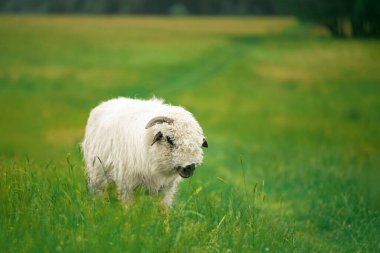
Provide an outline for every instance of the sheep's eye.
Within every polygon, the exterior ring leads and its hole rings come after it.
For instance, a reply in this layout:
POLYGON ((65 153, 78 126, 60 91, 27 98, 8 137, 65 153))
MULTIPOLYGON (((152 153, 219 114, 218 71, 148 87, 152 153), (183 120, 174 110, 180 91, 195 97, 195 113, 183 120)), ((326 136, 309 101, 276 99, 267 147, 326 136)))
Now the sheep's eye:
POLYGON ((168 136, 166 138, 168 143, 172 146, 174 146, 174 143, 172 139, 168 136))
POLYGON ((203 139, 202 147, 208 148, 208 144, 206 140, 207 139, 203 139))

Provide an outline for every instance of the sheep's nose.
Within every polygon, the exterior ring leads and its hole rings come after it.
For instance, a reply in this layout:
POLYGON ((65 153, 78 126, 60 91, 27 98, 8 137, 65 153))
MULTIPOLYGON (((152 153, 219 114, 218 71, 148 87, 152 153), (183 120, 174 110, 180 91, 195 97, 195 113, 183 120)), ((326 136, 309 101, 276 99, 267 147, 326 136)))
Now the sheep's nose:
POLYGON ((179 173, 181 177, 186 178, 188 178, 192 176, 194 172, 195 168, 195 164, 191 164, 189 165, 188 165, 184 167, 179 167, 178 172, 179 173))
POLYGON ((185 169, 189 171, 194 171, 195 169, 195 164, 191 164, 185 167, 185 169))

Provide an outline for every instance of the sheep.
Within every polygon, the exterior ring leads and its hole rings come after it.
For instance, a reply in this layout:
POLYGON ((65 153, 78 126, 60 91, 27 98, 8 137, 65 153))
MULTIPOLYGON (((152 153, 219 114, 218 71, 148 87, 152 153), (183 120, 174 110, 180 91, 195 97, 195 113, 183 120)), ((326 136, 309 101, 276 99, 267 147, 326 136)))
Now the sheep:
POLYGON ((81 145, 85 163, 89 189, 94 194, 101 192, 105 185, 111 182, 115 183, 119 198, 126 203, 133 197, 134 190, 139 187, 145 188, 148 193, 154 195, 162 195, 162 203, 166 208, 171 206, 178 184, 181 180, 192 176, 196 167, 202 163, 203 157, 203 147, 209 147, 201 127, 191 113, 181 107, 164 104, 163 100, 154 98, 147 100, 133 99, 121 97, 103 102, 91 111, 86 127, 84 139, 81 145))

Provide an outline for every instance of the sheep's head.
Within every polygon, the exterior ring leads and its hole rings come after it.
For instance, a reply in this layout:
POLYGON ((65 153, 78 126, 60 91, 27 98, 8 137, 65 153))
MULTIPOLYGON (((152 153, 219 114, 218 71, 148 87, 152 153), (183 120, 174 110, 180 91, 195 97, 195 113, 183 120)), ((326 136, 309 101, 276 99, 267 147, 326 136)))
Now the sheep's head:
POLYGON ((182 116, 183 112, 179 115, 173 115, 174 117, 157 116, 152 119, 147 123, 146 128, 149 131, 148 138, 149 147, 150 157, 160 170, 164 173, 174 174, 178 173, 183 178, 188 178, 192 176, 196 167, 202 163, 203 157, 203 152, 202 148, 208 147, 208 144, 203 134, 202 129, 192 115, 186 111, 188 115, 182 116))

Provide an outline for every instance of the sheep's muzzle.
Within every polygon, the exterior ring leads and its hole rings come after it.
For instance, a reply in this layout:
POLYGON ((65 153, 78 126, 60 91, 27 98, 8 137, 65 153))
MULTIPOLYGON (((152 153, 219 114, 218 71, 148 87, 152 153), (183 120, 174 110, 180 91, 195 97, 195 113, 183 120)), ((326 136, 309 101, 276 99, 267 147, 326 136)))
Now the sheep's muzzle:
POLYGON ((184 167, 181 166, 177 168, 177 170, 179 174, 182 178, 187 178, 191 177, 194 173, 195 168, 195 164, 191 164, 189 165, 188 165, 184 167))

